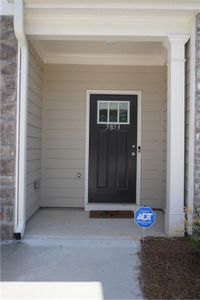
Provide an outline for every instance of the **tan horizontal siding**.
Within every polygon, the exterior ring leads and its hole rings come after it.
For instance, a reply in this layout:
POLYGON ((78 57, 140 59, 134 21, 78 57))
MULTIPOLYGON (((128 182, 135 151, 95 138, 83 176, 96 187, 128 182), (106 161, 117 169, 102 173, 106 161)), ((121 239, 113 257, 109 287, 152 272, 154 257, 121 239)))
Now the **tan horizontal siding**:
MULTIPOLYGON (((60 81, 59 80, 55 81, 56 82, 50 81, 46 82, 46 86, 47 84, 48 86, 47 90, 51 92, 54 91, 55 93, 58 89, 60 92, 60 90, 64 91, 69 89, 73 91, 73 90, 77 90, 80 91, 85 90, 87 84, 89 90, 93 90, 97 89, 97 85, 99 90, 118 90, 120 85, 122 85, 121 81, 111 82, 107 81, 103 82, 99 82, 97 81, 93 82, 85 81, 86 82, 78 81, 70 81, 72 82, 64 81, 60 81)), ((143 90, 143 92, 152 92, 156 90, 160 90, 160 86, 161 84, 160 82, 156 83, 150 83, 146 82, 144 86, 141 82, 137 82, 131 81, 127 79, 127 81, 123 82, 123 86, 122 90, 130 90, 130 88, 133 90, 143 90)), ((39 94, 40 90, 38 90, 39 94)))
POLYGON ((40 189, 35 190, 34 185, 34 180, 39 180, 41 185, 41 141, 42 119, 42 63, 33 48, 29 44, 29 65, 28 88, 28 106, 27 129, 27 174, 26 178, 27 186, 27 195, 26 216, 27 220, 39 207, 40 195, 40 189))
POLYGON ((41 206, 47 206, 84 207, 84 188, 86 119, 86 90, 141 90, 142 94, 142 134, 141 187, 141 202, 156 208, 162 208, 163 194, 163 172, 162 168, 163 160, 163 101, 165 68, 160 67, 104 66, 54 65, 45 65, 44 74, 43 128, 42 157, 42 191, 41 206), (77 171, 82 173, 81 179, 77 179, 77 171))
POLYGON ((89 72, 84 72, 84 77, 81 72, 62 72, 56 71, 58 72, 52 71, 54 72, 48 72, 46 76, 47 85, 48 83, 54 82, 55 87, 59 83, 63 85, 67 80, 68 83, 72 82, 77 83, 87 82, 94 83, 98 82, 98 84, 107 82, 111 83, 114 82, 127 83, 127 78, 128 76, 128 82, 140 84, 142 81, 147 84, 157 84, 161 81, 160 74, 158 73, 152 73, 152 75, 150 78, 148 73, 143 72, 129 72, 125 77, 123 72, 121 72, 116 74, 115 72, 106 72, 102 78, 102 73, 93 71, 89 72))
POLYGON ((159 66, 153 66, 149 67, 143 66, 109 66, 95 65, 97 66, 91 65, 72 65, 50 64, 46 64, 45 67, 46 72, 52 71, 54 72, 58 71, 60 72, 64 71, 65 72, 81 72, 82 74, 86 72, 92 72, 97 73, 95 72, 100 72, 105 74, 105 70, 106 72, 123 73, 151 73, 149 74, 156 73, 160 73, 161 70, 159 66))

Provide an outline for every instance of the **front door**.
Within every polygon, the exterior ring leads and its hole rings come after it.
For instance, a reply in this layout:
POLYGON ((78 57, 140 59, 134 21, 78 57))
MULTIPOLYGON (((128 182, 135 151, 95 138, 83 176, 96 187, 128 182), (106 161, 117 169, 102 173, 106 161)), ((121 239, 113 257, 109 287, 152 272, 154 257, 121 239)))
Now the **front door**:
POLYGON ((138 103, 137 95, 121 95, 99 94, 90 94, 90 118, 89 153, 89 203, 109 203, 132 204, 136 203, 137 151, 138 147, 137 142, 137 107, 138 103))

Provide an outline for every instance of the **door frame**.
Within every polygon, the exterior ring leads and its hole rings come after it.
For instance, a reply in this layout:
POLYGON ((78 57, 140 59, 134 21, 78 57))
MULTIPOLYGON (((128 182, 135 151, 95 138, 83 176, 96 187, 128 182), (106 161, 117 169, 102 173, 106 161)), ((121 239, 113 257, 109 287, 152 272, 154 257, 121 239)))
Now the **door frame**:
POLYGON ((121 95, 137 95, 138 102, 137 105, 137 142, 138 146, 141 146, 141 95, 142 97, 141 91, 137 91, 115 90, 87 90, 86 93, 86 128, 85 151, 85 176, 84 207, 85 211, 98 210, 135 210, 140 204, 140 189, 141 181, 140 183, 141 175, 141 151, 137 153, 136 182, 136 204, 114 204, 110 203, 106 204, 104 203, 88 203, 89 176, 89 138, 90 132, 89 128, 90 116, 90 94, 108 94, 112 95, 112 94, 116 95, 120 94, 121 95))

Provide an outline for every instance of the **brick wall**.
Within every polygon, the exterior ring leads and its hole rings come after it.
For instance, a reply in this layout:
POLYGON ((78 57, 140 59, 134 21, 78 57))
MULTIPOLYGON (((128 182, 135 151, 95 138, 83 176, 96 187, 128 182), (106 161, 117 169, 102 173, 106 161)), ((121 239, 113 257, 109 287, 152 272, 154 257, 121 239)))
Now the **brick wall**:
POLYGON ((197 16, 196 21, 196 110, 195 123, 196 127, 195 130, 195 176, 194 180, 195 184, 194 189, 194 206, 200 209, 200 12, 197 16))
POLYGON ((13 25, 13 16, 0 16, 0 26, 1 30, 0 41, 0 61, 1 66, 0 81, 1 103, 1 112, 0 119, 1 133, 0 156, 0 163, 1 199, 1 239, 13 239, 14 210, 15 190, 15 168, 16 128, 16 109, 17 87, 17 43, 14 32, 13 25))

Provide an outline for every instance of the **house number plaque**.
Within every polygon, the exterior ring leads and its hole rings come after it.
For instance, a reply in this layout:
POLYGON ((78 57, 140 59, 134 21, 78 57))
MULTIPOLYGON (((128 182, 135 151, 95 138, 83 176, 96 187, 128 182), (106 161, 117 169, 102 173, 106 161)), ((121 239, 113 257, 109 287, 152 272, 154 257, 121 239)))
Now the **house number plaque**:
POLYGON ((116 130, 120 130, 120 124, 106 124, 106 130, 110 130, 111 131, 116 130))

